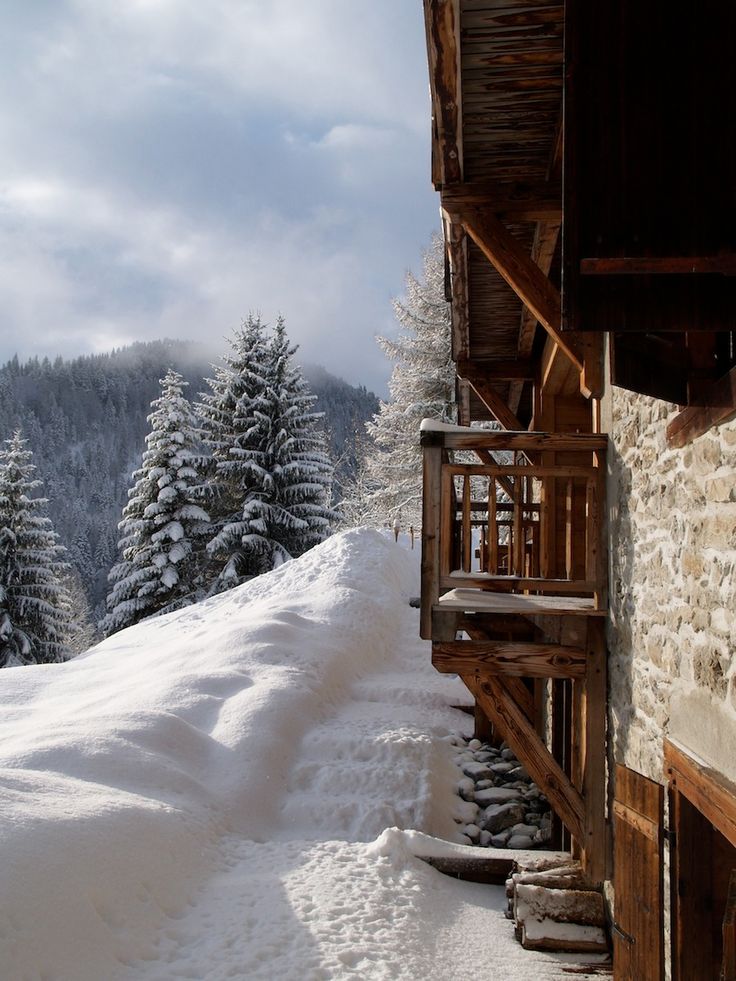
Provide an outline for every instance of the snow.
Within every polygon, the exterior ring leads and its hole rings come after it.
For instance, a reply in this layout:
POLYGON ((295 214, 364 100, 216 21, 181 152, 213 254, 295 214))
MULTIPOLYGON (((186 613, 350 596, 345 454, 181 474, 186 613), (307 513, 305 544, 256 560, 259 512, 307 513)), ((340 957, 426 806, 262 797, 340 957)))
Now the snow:
POLYGON ((449 850, 476 851, 452 843, 463 803, 454 792, 461 775, 453 763, 453 733, 467 726, 467 717, 450 706, 469 699, 459 681, 434 673, 407 597, 416 595, 418 554, 404 551, 379 534, 363 529, 334 536, 296 561, 205 602, 121 631, 73 662, 6 669, 0 673, 0 958, 3 981, 46 978, 61 981, 200 979, 452 979, 477 975, 492 979, 560 979, 572 956, 524 952, 502 912, 503 889, 450 880, 415 857, 449 850))

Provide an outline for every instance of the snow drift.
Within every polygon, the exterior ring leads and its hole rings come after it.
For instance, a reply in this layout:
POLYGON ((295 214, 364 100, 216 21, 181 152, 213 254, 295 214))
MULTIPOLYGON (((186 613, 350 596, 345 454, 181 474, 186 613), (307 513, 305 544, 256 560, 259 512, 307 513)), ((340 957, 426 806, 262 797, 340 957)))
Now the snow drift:
POLYGON ((417 554, 406 553, 376 533, 364 530, 335 536, 300 559, 215 599, 124 630, 75 661, 0 671, 0 975, 3 981, 164 981, 181 978, 316 981, 343 978, 448 981, 477 974, 496 979, 561 978, 559 956, 521 952, 502 913, 503 889, 451 881, 415 858, 433 844, 421 836, 383 832, 393 826, 451 838, 457 834, 452 811, 460 807, 452 734, 468 718, 449 706, 464 698, 462 685, 432 670, 426 644, 417 639, 417 613, 406 601, 416 590, 417 554))

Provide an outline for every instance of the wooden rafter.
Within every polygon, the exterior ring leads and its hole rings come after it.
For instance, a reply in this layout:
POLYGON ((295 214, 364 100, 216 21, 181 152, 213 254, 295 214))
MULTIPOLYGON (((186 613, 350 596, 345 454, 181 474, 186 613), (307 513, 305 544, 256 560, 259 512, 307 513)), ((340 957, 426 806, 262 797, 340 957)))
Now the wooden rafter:
POLYGON ((459 183, 446 187, 442 193, 442 207, 450 215, 461 214, 463 207, 480 207, 509 221, 538 221, 561 222, 561 184, 545 182, 498 181, 494 182, 459 183))
POLYGON ((547 748, 520 707, 516 703, 502 679, 490 677, 483 679, 467 674, 462 676, 465 684, 488 717, 503 735, 507 742, 549 801, 574 838, 579 842, 583 842, 585 809, 582 797, 547 748))
POLYGON ((469 235, 500 274, 579 370, 584 366, 575 344, 561 334, 561 302, 559 292, 517 241, 497 218, 491 214, 467 208, 462 213, 461 221, 469 235))
POLYGON ((442 187, 461 181, 463 173, 462 152, 462 115, 460 85, 460 23, 459 0, 424 0, 430 80, 439 155, 439 170, 442 187))

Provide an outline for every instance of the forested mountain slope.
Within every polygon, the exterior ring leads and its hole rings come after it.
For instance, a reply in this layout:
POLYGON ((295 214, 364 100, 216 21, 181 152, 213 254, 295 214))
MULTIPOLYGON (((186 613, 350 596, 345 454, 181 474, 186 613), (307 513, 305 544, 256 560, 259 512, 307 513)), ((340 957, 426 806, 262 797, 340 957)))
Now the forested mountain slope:
MULTIPOLYGON (((108 354, 20 363, 16 357, 0 368, 0 438, 7 439, 19 425, 27 438, 49 502, 49 515, 84 583, 96 620, 103 614, 108 572, 116 557, 117 527, 133 471, 138 466, 144 446, 151 401, 159 395, 159 381, 170 367, 176 368, 190 384, 188 395, 195 400, 203 387, 203 379, 212 375, 211 360, 201 346, 176 340, 136 344, 108 354)), ((362 387, 354 387, 316 366, 305 366, 304 373, 317 400, 314 410, 324 412, 331 452, 338 463, 337 481, 349 474, 355 464, 355 437, 363 434, 363 422, 377 412, 377 397, 362 387)))

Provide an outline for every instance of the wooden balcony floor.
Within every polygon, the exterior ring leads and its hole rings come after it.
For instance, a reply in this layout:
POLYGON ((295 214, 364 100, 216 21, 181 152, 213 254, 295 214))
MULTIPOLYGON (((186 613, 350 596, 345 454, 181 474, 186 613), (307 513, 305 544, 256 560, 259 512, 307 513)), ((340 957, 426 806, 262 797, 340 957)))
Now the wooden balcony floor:
POLYGON ((477 589, 453 589, 441 596, 435 608, 444 611, 452 610, 466 612, 517 614, 521 616, 542 615, 554 615, 565 616, 572 615, 605 617, 607 610, 594 607, 594 599, 581 597, 500 593, 477 589))

